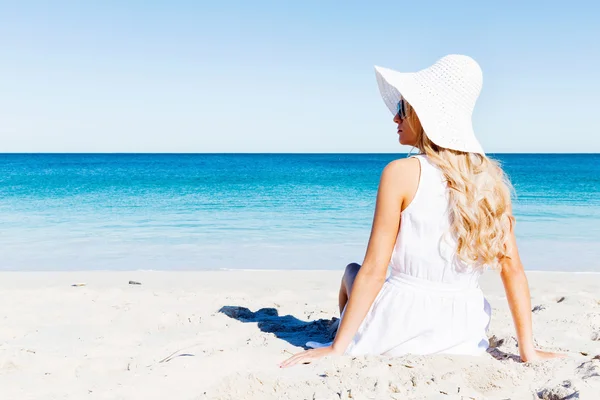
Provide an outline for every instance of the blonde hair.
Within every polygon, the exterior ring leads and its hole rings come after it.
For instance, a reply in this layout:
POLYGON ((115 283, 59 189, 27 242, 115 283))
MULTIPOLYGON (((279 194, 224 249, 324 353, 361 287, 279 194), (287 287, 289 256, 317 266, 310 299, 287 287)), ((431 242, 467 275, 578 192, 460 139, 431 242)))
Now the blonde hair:
POLYGON ((480 268, 488 267, 497 268, 501 260, 507 256, 508 248, 507 244, 514 219, 510 211, 512 187, 508 178, 497 161, 480 154, 457 151, 438 146, 429 139, 423 129, 416 113, 411 106, 407 104, 407 122, 418 136, 415 146, 434 164, 442 171, 449 189, 449 208, 451 231, 457 244, 457 257, 468 265, 480 268))

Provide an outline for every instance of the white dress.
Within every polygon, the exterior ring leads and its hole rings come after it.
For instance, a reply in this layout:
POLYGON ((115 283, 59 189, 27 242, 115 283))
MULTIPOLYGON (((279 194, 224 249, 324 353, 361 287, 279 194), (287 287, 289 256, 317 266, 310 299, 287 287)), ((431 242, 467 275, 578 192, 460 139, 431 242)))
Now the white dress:
POLYGON ((481 271, 464 264, 456 256, 456 242, 450 234, 450 224, 448 212, 448 189, 443 173, 423 155, 417 155, 421 168, 418 188, 413 200, 401 214, 401 228, 397 237, 390 263, 391 272, 346 351, 350 355, 363 355, 367 354, 396 356, 406 354, 429 354, 440 353, 478 355, 484 353, 488 346, 486 331, 490 321, 491 309, 478 284, 481 271))

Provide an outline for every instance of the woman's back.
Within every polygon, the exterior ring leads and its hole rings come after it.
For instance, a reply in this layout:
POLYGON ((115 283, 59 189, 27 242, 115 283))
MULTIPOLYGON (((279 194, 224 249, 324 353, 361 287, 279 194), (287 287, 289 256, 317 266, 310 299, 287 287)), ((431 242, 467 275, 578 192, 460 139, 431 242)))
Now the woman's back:
POLYGON ((451 285, 457 288, 471 288, 478 287, 478 279, 481 274, 481 268, 473 268, 465 264, 456 255, 457 244, 455 238, 450 233, 449 205, 448 190, 446 180, 441 170, 434 165, 425 155, 413 156, 419 160, 421 168, 419 183, 413 199, 401 215, 401 225, 390 262, 392 276, 405 276, 451 285))
POLYGON ((392 270, 353 339, 346 350, 347 355, 382 354, 394 356, 410 353, 415 354, 449 353, 454 354, 481 354, 487 349, 488 341, 485 333, 489 323, 491 310, 478 285, 481 269, 467 266, 457 258, 456 241, 451 234, 451 222, 449 218, 449 195, 444 175, 425 155, 419 155, 420 175, 416 192, 411 202, 401 214, 399 231, 393 250, 390 263, 392 270))

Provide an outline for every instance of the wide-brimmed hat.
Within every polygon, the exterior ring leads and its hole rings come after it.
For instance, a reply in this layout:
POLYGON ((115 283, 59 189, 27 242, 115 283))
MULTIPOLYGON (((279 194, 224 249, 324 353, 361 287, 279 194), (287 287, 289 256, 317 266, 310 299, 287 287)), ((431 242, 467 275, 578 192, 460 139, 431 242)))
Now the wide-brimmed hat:
POLYGON ((485 154, 474 133, 472 122, 472 115, 475 104, 482 87, 482 71, 476 61, 466 55, 447 55, 428 68, 412 73, 402 73, 389 69, 375 66, 377 81, 381 95, 385 103, 392 113, 396 115, 398 102, 402 96, 414 109, 428 138, 437 145, 446 148, 466 152, 485 154))

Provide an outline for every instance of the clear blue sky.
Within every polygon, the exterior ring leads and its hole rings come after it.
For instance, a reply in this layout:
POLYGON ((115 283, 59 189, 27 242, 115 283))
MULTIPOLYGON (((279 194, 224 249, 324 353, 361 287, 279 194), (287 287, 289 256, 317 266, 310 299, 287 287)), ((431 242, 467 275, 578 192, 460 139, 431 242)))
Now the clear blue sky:
POLYGON ((426 67, 448 53, 469 54, 481 64, 484 74, 484 88, 475 112, 475 129, 486 152, 600 152, 600 23, 600 7, 597 2, 560 1, 300 1, 73 1, 33 2, 0 0, 0 152, 399 152, 408 150, 398 145, 392 118, 379 96, 373 64, 410 72, 426 67))

